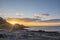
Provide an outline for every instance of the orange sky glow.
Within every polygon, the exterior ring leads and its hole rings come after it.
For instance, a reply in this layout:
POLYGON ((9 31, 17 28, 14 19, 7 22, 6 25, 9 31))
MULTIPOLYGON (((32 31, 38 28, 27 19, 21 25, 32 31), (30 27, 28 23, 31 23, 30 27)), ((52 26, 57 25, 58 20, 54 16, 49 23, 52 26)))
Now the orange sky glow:
POLYGON ((13 20, 5 20, 8 22, 12 24, 18 24, 28 26, 60 26, 60 22, 55 22, 57 23, 53 22, 25 22, 21 20, 20 21, 15 19, 13 20))

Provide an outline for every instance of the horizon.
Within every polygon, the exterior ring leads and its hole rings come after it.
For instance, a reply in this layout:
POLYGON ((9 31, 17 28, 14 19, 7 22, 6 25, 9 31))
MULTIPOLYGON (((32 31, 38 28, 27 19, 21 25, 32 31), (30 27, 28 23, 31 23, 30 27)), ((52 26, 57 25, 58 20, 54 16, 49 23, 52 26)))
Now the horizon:
POLYGON ((43 20, 37 19, 39 20, 35 19, 37 20, 30 18, 7 18, 6 20, 7 22, 12 24, 13 23, 14 23, 27 26, 60 26, 60 19, 56 19, 48 20, 43 20))

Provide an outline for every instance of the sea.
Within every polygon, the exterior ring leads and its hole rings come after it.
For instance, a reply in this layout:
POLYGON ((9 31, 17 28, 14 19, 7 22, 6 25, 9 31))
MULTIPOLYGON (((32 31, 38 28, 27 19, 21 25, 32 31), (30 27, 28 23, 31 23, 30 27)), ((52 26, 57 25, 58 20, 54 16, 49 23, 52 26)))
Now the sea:
POLYGON ((39 30, 50 31, 59 31, 60 33, 60 26, 31 26, 27 29, 31 30, 35 30, 38 31, 39 30))

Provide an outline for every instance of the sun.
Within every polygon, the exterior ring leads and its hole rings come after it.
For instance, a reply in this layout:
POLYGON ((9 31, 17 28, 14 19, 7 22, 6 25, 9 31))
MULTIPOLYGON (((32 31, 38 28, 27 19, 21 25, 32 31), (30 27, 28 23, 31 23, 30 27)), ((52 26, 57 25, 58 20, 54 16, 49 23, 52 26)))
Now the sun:
POLYGON ((17 24, 17 22, 15 21, 11 22, 9 23, 11 24, 17 24))

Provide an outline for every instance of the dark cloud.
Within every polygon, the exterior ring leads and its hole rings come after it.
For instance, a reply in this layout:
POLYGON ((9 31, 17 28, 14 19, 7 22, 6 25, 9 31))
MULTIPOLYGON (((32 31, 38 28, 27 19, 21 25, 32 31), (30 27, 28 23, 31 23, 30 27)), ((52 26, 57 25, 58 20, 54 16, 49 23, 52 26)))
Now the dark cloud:
POLYGON ((34 14, 34 16, 44 17, 45 16, 49 16, 49 14, 34 14))

